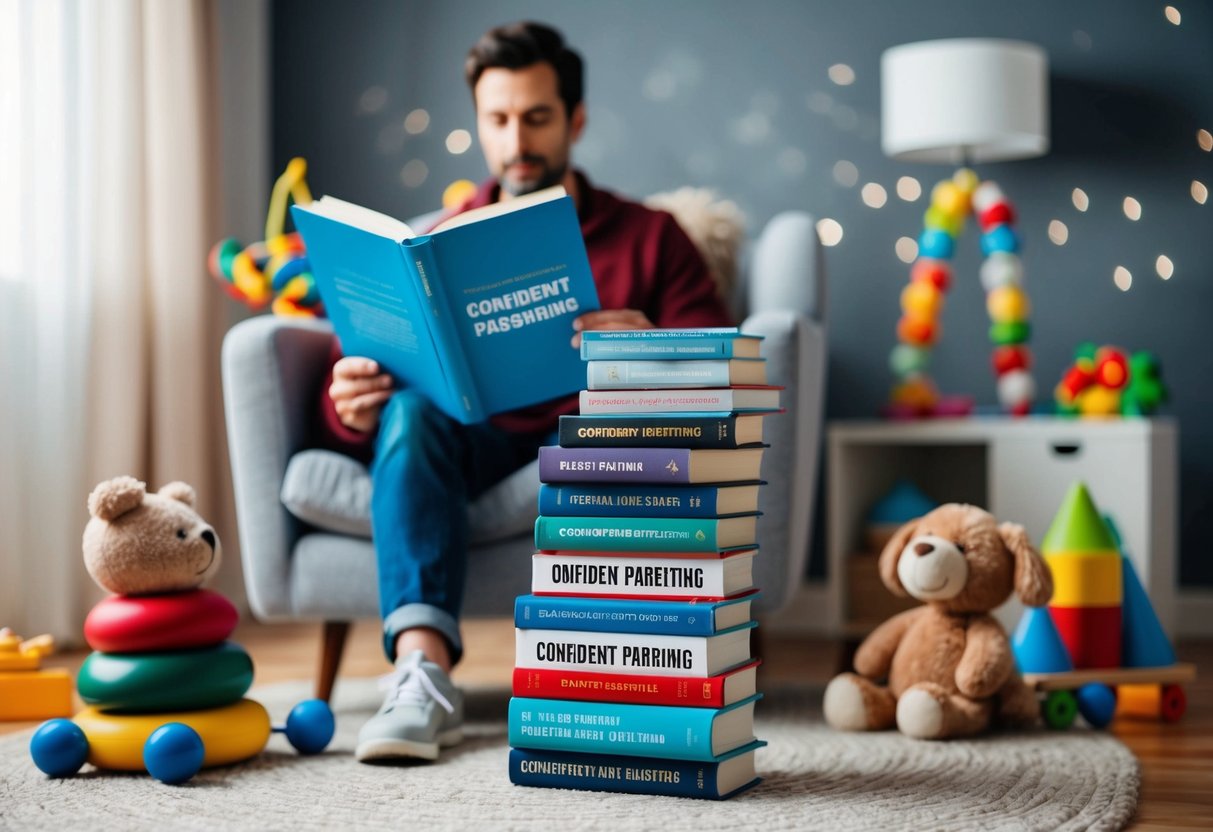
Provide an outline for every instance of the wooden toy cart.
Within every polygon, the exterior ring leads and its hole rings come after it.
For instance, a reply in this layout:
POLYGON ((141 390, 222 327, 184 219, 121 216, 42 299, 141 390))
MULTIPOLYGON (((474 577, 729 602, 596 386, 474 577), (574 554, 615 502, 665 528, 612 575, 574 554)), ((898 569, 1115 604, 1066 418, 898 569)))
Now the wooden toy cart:
POLYGON ((1080 711, 1085 719, 1095 727, 1104 728, 1116 714, 1162 719, 1165 723, 1178 721, 1186 712, 1187 698, 1181 683, 1193 681, 1196 676, 1195 664, 1179 663, 1165 667, 1088 669, 1053 673, 1025 673, 1024 680, 1043 695, 1042 716, 1050 728, 1064 729, 1070 726, 1080 711))

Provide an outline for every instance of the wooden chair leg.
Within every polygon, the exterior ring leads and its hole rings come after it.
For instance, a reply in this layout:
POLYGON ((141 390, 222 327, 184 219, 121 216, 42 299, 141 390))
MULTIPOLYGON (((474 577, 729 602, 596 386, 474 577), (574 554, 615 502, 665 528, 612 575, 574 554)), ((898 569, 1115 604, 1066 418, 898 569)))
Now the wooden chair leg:
POLYGON ((323 629, 323 647, 319 672, 316 688, 316 696, 326 702, 330 700, 350 627, 350 621, 325 621, 323 629))

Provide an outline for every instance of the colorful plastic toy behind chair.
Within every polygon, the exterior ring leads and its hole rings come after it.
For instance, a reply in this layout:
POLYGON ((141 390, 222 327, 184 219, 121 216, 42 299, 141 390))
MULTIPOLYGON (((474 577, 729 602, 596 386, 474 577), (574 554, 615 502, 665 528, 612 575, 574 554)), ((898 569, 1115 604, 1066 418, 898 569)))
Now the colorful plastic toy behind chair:
POLYGON ((312 197, 305 180, 306 164, 304 159, 295 157, 274 185, 266 222, 265 239, 243 247, 235 238, 225 238, 213 247, 208 258, 209 271, 231 297, 259 311, 269 303, 275 314, 291 316, 312 316, 324 314, 310 269, 303 242, 297 232, 285 232, 288 203, 309 204, 312 197))

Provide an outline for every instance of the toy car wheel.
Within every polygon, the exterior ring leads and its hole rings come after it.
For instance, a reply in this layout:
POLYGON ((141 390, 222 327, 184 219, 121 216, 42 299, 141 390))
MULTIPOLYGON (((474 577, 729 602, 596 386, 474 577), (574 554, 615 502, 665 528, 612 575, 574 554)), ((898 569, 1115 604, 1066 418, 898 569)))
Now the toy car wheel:
POLYGON ((299 703, 291 710, 286 722, 285 733, 289 742, 301 754, 314 754, 324 750, 333 737, 335 730, 335 718, 328 704, 320 699, 311 699, 299 703))
POLYGON ((174 785, 182 783, 193 777, 201 768, 205 752, 203 740, 194 729, 182 723, 166 723, 151 733, 144 745, 143 754, 144 765, 151 776, 164 783, 174 785))
POLYGON ((1166 722, 1175 722, 1182 718, 1186 711, 1187 701, 1186 693, 1181 686, 1173 684, 1162 685, 1160 700, 1160 715, 1162 720, 1166 722))
POLYGON ((1042 707, 1042 715, 1047 726, 1054 729, 1063 730, 1071 726, 1078 712, 1078 703, 1072 691, 1064 690, 1056 690, 1048 693, 1042 707))
POLYGON ((86 760, 89 752, 89 743, 82 729, 69 719, 59 718, 47 721, 40 726, 30 740, 30 753, 36 767, 50 777, 66 777, 77 773, 86 760))

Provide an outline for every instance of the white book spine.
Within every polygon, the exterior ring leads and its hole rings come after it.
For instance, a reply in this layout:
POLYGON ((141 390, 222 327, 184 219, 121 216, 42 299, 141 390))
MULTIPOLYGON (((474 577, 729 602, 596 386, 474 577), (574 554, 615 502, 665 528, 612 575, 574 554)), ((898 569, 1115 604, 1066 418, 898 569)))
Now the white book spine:
POLYGON ((533 555, 532 592, 539 594, 617 595, 696 598, 724 596, 730 594, 724 580, 726 559, 656 558, 633 558, 619 557, 597 558, 583 556, 533 555))
POLYGON ((597 391, 585 390, 580 392, 580 411, 582 415, 601 413, 666 412, 713 412, 730 411, 734 409, 732 391, 728 389, 679 391, 675 390, 631 391, 597 391))
POLYGON ((685 360, 679 361, 645 360, 601 361, 587 361, 587 387, 592 390, 626 387, 653 387, 658 388, 681 387, 727 387, 730 383, 730 365, 728 360, 685 360))
POLYGON ((699 637, 560 630, 516 629, 516 667, 532 669, 557 669, 643 675, 706 677, 712 675, 708 666, 707 639, 699 637))

